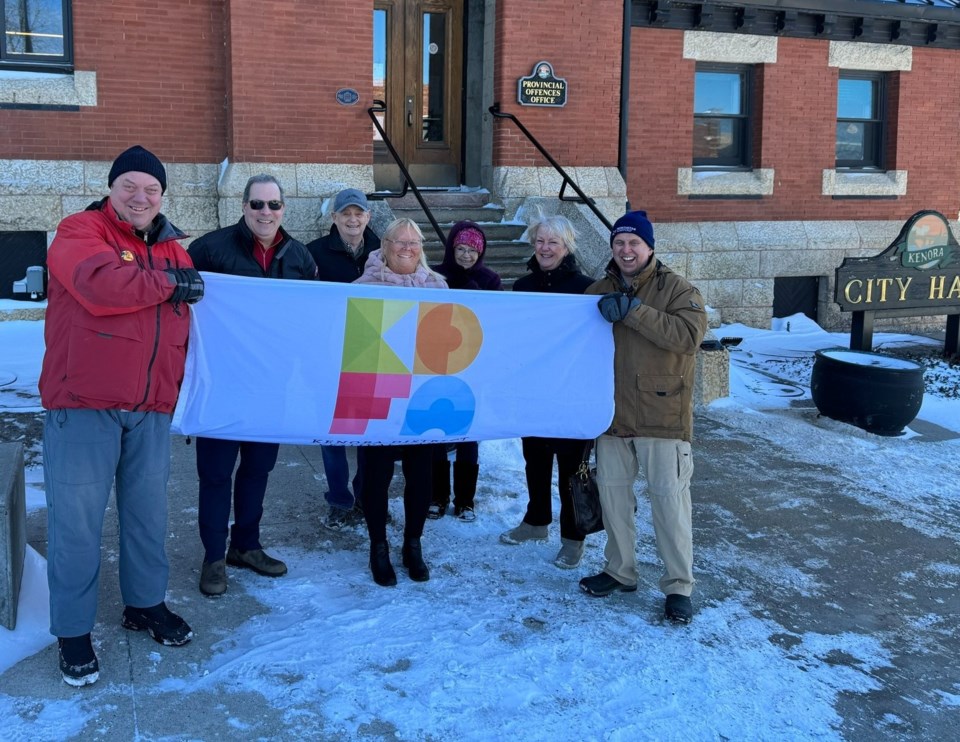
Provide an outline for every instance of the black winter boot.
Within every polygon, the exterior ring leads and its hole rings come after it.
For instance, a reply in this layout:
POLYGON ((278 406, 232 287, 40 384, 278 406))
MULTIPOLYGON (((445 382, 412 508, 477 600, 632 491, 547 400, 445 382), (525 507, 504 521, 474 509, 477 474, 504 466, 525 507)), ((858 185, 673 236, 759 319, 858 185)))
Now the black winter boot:
POLYGON ((146 630, 155 641, 166 646, 181 646, 187 644, 192 639, 193 635, 191 628, 180 616, 172 612, 162 602, 154 606, 145 608, 125 606, 122 616, 121 623, 123 628, 134 631, 141 631, 146 630))
POLYGON ((372 543, 370 549, 370 567, 373 578, 376 583, 381 586, 395 586, 397 582, 396 574, 390 560, 389 547, 386 541, 380 542, 372 543))
POLYGON ((402 552, 402 563, 404 567, 408 569, 409 576, 413 581, 424 582, 429 580, 429 570, 422 557, 422 549, 420 539, 416 538, 405 537, 402 552))
POLYGON ((64 682, 74 687, 79 687, 96 682, 99 676, 99 663, 92 646, 91 635, 89 633, 76 637, 58 637, 59 655, 59 666, 64 682))
POLYGON ((451 498, 450 473, 450 463, 445 456, 441 459, 434 457, 432 465, 432 487, 433 491, 432 500, 428 513, 428 517, 436 520, 445 514, 451 498))
POLYGON ((473 510, 479 470, 479 465, 465 462, 455 461, 453 468, 453 481, 454 505, 456 510, 468 509, 473 510))

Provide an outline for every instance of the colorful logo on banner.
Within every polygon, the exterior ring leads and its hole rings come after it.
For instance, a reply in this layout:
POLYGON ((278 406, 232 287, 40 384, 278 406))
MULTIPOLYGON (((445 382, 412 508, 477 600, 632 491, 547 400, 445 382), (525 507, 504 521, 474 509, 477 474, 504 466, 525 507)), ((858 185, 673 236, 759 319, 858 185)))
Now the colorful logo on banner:
POLYGON ((469 367, 479 353, 483 335, 477 316, 468 308, 458 304, 354 298, 348 299, 339 387, 330 433, 364 435, 370 421, 388 419, 394 401, 406 401, 400 435, 416 437, 436 428, 449 436, 467 434, 475 416, 476 401, 470 386, 456 375, 469 367))

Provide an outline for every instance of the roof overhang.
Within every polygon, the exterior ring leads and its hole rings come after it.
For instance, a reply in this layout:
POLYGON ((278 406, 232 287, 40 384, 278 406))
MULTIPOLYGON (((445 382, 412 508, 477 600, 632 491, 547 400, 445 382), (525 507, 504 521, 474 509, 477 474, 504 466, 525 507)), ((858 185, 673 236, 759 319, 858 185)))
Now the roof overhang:
POLYGON ((937 48, 960 49, 960 10, 950 7, 912 2, 889 2, 881 0, 809 0, 805 2, 768 0, 751 1, 693 2, 677 0, 631 0, 631 27, 640 27, 705 31, 896 44, 937 48))

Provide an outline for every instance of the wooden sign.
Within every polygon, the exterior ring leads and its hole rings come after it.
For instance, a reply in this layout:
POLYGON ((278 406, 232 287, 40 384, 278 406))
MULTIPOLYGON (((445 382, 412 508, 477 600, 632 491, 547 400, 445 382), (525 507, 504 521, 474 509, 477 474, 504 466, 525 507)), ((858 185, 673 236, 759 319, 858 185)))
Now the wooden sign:
POLYGON ((879 255, 866 258, 845 258, 841 266, 836 269, 836 301, 844 311, 950 307, 960 307, 960 251, 945 217, 936 211, 921 211, 909 218, 894 242, 879 255))
POLYGON ((960 248, 945 217, 937 211, 925 210, 916 213, 907 220, 894 242, 879 255, 863 258, 845 258, 836 271, 835 300, 842 310, 854 313, 850 348, 869 350, 872 343, 873 318, 876 313, 893 317, 929 315, 948 315, 945 350, 948 354, 957 352, 960 314, 960 248))

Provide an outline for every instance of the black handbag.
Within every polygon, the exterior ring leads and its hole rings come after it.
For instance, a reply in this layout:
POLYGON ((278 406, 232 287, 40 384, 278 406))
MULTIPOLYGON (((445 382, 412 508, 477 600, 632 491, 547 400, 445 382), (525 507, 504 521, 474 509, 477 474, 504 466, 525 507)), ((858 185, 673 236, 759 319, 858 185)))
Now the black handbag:
POLYGON ((595 441, 590 440, 585 445, 580 465, 577 471, 571 476, 569 481, 575 527, 585 536, 603 530, 602 510, 600 504, 599 492, 596 480, 596 468, 590 468, 590 454, 595 441))

